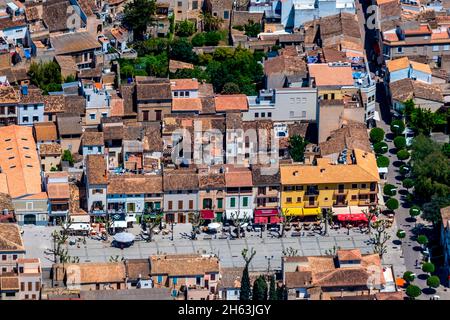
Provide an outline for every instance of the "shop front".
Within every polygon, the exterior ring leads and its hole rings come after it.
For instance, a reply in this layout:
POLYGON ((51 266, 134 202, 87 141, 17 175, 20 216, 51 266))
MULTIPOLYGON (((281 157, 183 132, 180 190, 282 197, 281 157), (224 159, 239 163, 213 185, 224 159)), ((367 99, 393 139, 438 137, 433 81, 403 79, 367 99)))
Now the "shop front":
POLYGON ((288 216, 297 217, 302 220, 310 220, 314 218, 321 213, 321 209, 322 208, 319 207, 315 208, 284 208, 282 209, 283 215, 288 216))
POLYGON ((274 209, 272 208, 270 209, 255 209, 254 214, 254 222, 260 224, 267 224, 272 223, 270 224, 278 223, 282 220, 279 216, 278 209, 274 209))

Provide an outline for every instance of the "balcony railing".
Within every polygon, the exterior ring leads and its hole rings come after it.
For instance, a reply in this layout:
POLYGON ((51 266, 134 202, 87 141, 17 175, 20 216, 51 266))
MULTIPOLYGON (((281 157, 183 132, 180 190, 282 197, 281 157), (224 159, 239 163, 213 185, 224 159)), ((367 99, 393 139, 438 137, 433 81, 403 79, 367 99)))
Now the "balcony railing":
POLYGON ((304 205, 305 208, 313 208, 318 207, 318 201, 313 201, 315 202, 306 202, 304 205))
POLYGON ((348 206, 348 201, 344 201, 342 202, 334 202, 333 205, 335 207, 344 207, 348 206))
POLYGON ((339 195, 346 195, 348 192, 348 190, 344 189, 337 189, 339 190, 335 190, 334 193, 334 194, 339 195))
POLYGON ((360 200, 358 201, 358 205, 362 206, 369 205, 376 205, 377 203, 377 201, 372 201, 369 199, 365 200, 360 200))

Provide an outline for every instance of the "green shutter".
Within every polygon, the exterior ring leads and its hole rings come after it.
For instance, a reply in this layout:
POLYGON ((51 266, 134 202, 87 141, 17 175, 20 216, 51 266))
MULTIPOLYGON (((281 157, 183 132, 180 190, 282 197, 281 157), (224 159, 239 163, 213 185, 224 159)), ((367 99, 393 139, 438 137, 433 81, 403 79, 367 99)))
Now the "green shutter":
POLYGON ((217 207, 218 209, 222 209, 223 207, 223 199, 217 199, 217 207))
POLYGON ((248 197, 243 197, 243 206, 246 207, 248 206, 248 197))
POLYGON ((203 208, 206 208, 208 203, 207 200, 208 199, 203 199, 203 208))
POLYGON ((230 207, 234 208, 236 205, 236 200, 233 196, 230 200, 230 207))

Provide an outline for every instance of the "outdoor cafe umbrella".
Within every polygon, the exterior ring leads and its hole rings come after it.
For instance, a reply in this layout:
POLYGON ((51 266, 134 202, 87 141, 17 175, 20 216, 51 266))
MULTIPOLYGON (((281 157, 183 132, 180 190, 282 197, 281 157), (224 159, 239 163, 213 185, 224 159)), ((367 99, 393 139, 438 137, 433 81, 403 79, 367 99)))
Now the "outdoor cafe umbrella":
POLYGON ((125 232, 121 232, 114 235, 113 238, 116 242, 123 243, 127 243, 131 242, 135 240, 135 236, 133 234, 125 232))
POLYGON ((208 225, 208 229, 219 229, 221 226, 221 224, 216 222, 214 222, 209 224, 208 225))

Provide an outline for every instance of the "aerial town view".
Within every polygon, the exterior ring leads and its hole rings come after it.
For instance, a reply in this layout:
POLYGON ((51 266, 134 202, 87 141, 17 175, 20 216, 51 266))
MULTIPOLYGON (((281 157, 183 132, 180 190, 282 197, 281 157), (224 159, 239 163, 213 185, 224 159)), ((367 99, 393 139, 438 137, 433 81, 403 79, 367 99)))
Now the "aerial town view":
POLYGON ((281 300, 385 300, 450 300, 450 0, 0 0, 0 300, 169 300, 187 305, 189 300, 241 301, 241 305, 262 304, 250 313, 266 312, 265 305, 281 300))

